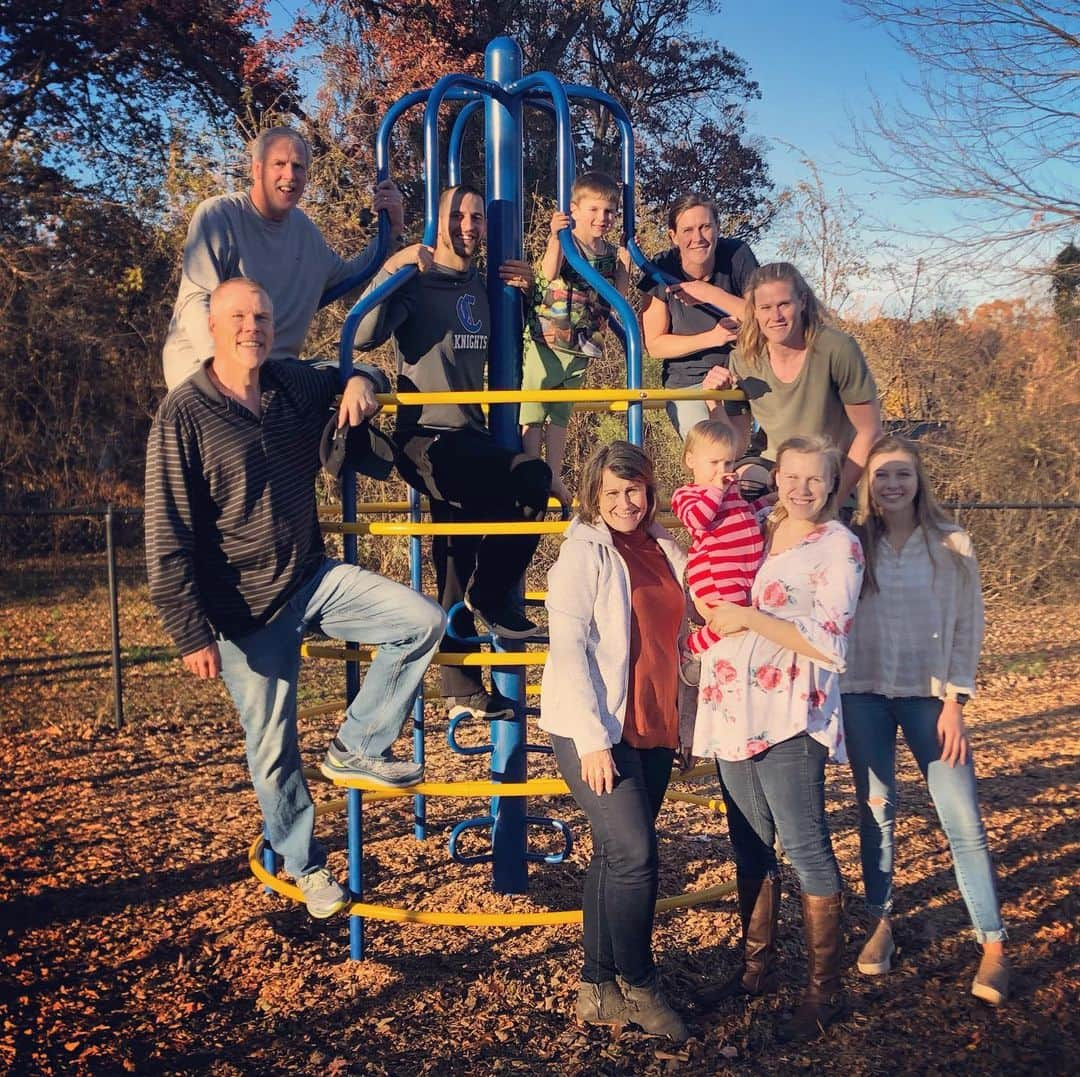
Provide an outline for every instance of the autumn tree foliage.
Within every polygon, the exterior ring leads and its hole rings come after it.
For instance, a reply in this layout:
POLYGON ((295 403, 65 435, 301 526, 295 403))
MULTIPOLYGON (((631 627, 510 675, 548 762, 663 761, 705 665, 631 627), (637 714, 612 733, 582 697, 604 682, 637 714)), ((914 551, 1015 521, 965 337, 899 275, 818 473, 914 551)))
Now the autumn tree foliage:
MULTIPOLYGON (((937 490, 948 499, 964 502, 1055 502, 1080 500, 1080 460, 1076 452, 1076 432, 1080 427, 1080 350, 1051 310, 1022 300, 995 300, 969 311, 935 313, 923 318, 881 318, 849 327, 862 343, 877 378, 886 419, 929 420, 938 425, 927 437, 937 490)), ((1067 511, 1023 512, 1002 509, 962 513, 961 521, 975 536, 988 588, 1018 596, 1043 595, 1080 572, 1080 514, 1067 511)))
MULTIPOLYGON (((303 19, 296 30, 322 42, 330 74, 321 94, 320 120, 337 131, 341 141, 359 147, 369 146, 384 108, 403 94, 451 72, 482 73, 484 51, 492 38, 508 34, 522 46, 526 70, 551 70, 565 82, 593 85, 610 94, 626 108, 636 129, 639 185, 646 204, 663 209, 677 193, 693 186, 717 200, 732 232, 749 236, 759 231, 768 216, 770 183, 760 147, 745 129, 744 105, 760 94, 745 61, 695 28, 691 22, 720 12, 718 0, 624 0, 618 3, 577 0, 559 6, 532 0, 509 4, 488 0, 432 0, 419 6, 397 0, 324 0, 325 20, 303 19)), ((575 136, 578 166, 617 170, 617 132, 603 109, 582 106, 575 109, 575 136)), ((544 191, 554 191, 551 125, 541 118, 530 124, 527 154, 529 186, 544 191)), ((417 166, 418 152, 415 135, 410 146, 403 146, 406 179, 417 166)))
POLYGON ((158 397, 161 340, 168 315, 167 297, 174 255, 136 215, 79 187, 31 154, 14 159, 0 155, 0 354, 5 358, 0 367, 0 505, 39 508, 136 497, 140 487, 146 424, 158 397))
POLYGON ((268 33, 267 0, 55 0, 0 0, 0 145, 7 149, 28 144, 58 166, 76 170, 84 183, 90 176, 105 190, 118 194, 118 181, 132 174, 143 181, 163 159, 173 119, 184 114, 208 119, 258 117, 268 109, 303 116, 295 79, 282 60, 291 40, 268 33))

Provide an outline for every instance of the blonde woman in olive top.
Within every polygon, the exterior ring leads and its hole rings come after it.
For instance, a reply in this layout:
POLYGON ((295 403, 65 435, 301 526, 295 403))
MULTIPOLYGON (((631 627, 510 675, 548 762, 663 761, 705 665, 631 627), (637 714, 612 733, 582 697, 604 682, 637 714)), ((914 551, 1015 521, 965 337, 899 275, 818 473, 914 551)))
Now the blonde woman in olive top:
POLYGON ((739 387, 746 393, 747 401, 729 401, 713 410, 713 418, 727 418, 736 431, 740 447, 748 444, 752 417, 766 433, 768 444, 763 455, 774 462, 777 447, 795 436, 824 436, 843 453, 843 468, 837 502, 842 506, 854 489, 865 463, 870 448, 882 433, 876 385, 859 346, 852 337, 826 324, 823 307, 796 268, 788 263, 770 263, 753 271, 745 292, 746 308, 728 370, 717 367, 710 371, 702 385, 707 388, 739 387))

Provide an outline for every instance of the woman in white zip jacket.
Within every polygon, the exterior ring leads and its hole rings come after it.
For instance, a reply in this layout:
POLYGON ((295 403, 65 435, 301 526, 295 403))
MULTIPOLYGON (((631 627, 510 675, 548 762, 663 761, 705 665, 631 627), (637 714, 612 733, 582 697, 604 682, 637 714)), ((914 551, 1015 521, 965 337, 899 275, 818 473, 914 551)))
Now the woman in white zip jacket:
POLYGON ((684 1040, 687 1028, 660 993, 651 943, 659 871, 655 821, 665 793, 679 741, 678 644, 685 620, 685 597, 681 581, 686 558, 671 535, 655 522, 656 496, 652 462, 642 449, 620 440, 600 447, 585 464, 579 490, 579 508, 548 577, 549 652, 542 683, 540 726, 550 734, 559 769, 592 828, 593 854, 586 874, 583 902, 584 961, 577 1003, 577 1017, 586 1022, 608 1024, 633 1022, 647 1032, 684 1040))

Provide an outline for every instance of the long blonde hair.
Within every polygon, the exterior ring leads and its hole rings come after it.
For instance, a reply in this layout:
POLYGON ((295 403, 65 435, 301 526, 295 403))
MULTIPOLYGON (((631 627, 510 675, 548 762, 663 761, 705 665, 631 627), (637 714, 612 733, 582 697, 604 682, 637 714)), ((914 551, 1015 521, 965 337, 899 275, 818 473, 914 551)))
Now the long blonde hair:
POLYGON ((811 346, 816 335, 826 323, 825 309, 796 267, 788 262, 774 262, 759 267, 752 272, 743 295, 748 307, 742 319, 736 344, 737 351, 744 362, 758 366, 764 365, 768 358, 767 342, 759 327, 755 313, 755 295, 758 288, 769 283, 787 283, 802 306, 801 327, 807 349, 811 346))
POLYGON ((871 494, 873 460, 883 454, 899 452, 911 457, 917 480, 917 488, 913 503, 916 528, 921 531, 936 572, 940 549, 947 550, 962 569, 968 570, 967 561, 948 543, 948 536, 960 530, 947 516, 934 495, 919 451, 915 443, 897 435, 884 435, 871 447, 857 490, 857 507, 853 519, 853 527, 862 544, 865 557, 863 593, 879 591, 875 568, 879 544, 886 532, 885 518, 871 494))
MULTIPOLYGON (((843 457, 838 448, 826 437, 814 435, 789 437, 779 447, 776 454, 776 471, 779 472, 784 454, 790 452, 805 454, 818 454, 823 457, 826 467, 826 475, 830 480, 830 493, 815 522, 822 523, 836 518, 838 510, 838 494, 842 475, 843 457)), ((772 536, 777 528, 789 516, 786 509, 779 501, 769 515, 766 524, 768 535, 772 536)))

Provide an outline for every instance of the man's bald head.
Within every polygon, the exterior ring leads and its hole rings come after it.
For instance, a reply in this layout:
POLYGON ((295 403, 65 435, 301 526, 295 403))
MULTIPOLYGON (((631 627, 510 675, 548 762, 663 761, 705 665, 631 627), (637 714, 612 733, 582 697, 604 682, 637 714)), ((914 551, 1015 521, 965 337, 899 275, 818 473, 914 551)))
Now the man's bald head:
POLYGON ((215 313, 215 307, 219 311, 226 302, 237 293, 244 290, 260 293, 272 317, 273 310, 272 301, 263 287, 256 281, 243 277, 235 277, 219 283, 210 294, 209 304, 211 318, 215 313))
POLYGON ((265 290, 256 282, 246 278, 234 278, 219 284, 210 295, 209 326, 214 343, 214 369, 220 376, 229 371, 237 372, 250 371, 261 365, 269 355, 273 342, 273 309, 271 300, 265 290))

